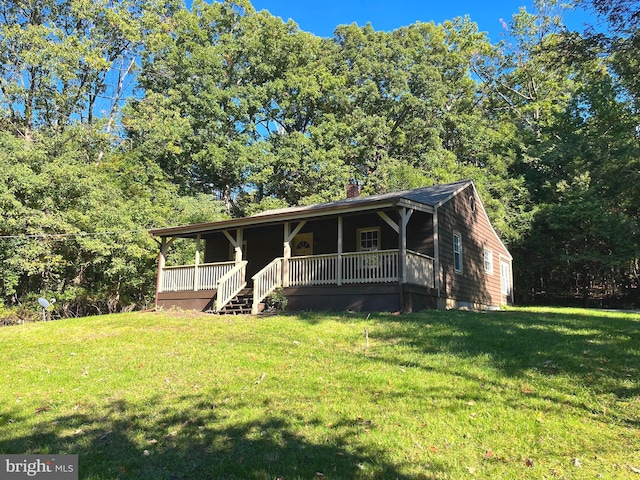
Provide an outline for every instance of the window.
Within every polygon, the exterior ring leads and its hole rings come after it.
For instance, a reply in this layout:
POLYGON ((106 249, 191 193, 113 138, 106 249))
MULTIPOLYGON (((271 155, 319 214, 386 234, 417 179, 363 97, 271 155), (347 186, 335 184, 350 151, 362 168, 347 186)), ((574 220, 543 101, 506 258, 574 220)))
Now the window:
POLYGON ((490 249, 486 248, 484 250, 484 264, 485 272, 489 274, 493 274, 493 253, 490 249))
POLYGON ((462 272, 463 268, 462 257, 462 238, 460 233, 454 231, 453 236, 453 241, 454 263, 454 268, 456 272, 462 272))
MULTIPOLYGON (((357 229, 358 241, 357 246, 358 252, 374 252, 379 250, 380 242, 380 228, 357 229)), ((377 254, 371 254, 363 257, 359 260, 361 268, 372 270, 377 268, 379 260, 377 254)))
POLYGON ((372 228, 370 229, 358 229, 358 242, 357 246, 359 251, 375 251, 379 250, 380 228, 372 228))

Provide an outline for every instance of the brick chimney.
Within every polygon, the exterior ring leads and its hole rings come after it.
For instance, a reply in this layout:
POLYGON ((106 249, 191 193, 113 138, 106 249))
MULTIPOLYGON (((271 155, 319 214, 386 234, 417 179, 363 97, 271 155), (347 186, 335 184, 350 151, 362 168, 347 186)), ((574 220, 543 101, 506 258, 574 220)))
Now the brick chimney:
POLYGON ((346 185, 346 198, 350 198, 359 197, 360 195, 360 185, 356 183, 353 182, 346 185))

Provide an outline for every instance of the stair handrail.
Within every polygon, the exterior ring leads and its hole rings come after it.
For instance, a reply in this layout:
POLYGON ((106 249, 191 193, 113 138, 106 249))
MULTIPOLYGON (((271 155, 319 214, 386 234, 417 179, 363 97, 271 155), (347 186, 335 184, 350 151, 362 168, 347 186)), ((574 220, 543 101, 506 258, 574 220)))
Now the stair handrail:
POLYGON ((215 306, 215 311, 220 312, 246 285, 246 271, 247 261, 242 261, 237 264, 228 272, 219 279, 217 283, 217 292, 215 306))
POLYGON ((260 302, 277 288, 282 286, 282 267, 284 259, 283 257, 277 257, 253 276, 252 278, 253 284, 253 291, 252 314, 257 314, 258 312, 260 302))

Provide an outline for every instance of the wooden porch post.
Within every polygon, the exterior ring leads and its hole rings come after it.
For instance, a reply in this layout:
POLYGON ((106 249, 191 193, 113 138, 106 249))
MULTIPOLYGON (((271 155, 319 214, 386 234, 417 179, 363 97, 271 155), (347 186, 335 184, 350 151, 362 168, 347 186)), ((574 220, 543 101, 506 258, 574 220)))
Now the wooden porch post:
POLYGON ((338 286, 342 285, 342 264, 343 242, 343 217, 338 215, 337 234, 337 270, 336 274, 337 278, 337 284, 338 286))
POLYGON ((238 264, 242 262, 243 252, 242 253, 243 239, 243 230, 242 228, 238 228, 236 232, 235 254, 235 258, 234 259, 236 264, 238 264))
POLYGON ((163 271, 165 267, 166 261, 166 255, 169 247, 173 242, 176 238, 172 238, 168 241, 166 237, 162 237, 160 242, 160 248, 158 256, 158 267, 156 283, 156 287, 155 300, 154 305, 157 310, 158 306, 158 297, 160 292, 160 288, 162 284, 163 276, 163 271))
POLYGON ((441 282, 440 277, 439 250, 439 237, 438 214, 438 210, 436 206, 433 215, 433 227, 434 249, 434 281, 437 294, 437 298, 440 298, 440 286, 441 282))
POLYGON ((201 241, 201 234, 197 234, 196 239, 195 261, 194 266, 194 291, 199 291, 199 272, 201 241))
POLYGON ((223 233, 227 239, 234 248, 234 260, 237 265, 242 261, 242 256, 243 234, 243 229, 239 227, 236 231, 236 238, 232 237, 227 230, 223 230, 223 233))
POLYGON ((413 212, 413 210, 403 207, 399 209, 400 223, 398 233, 399 237, 398 258, 398 275, 400 311, 405 312, 404 297, 404 284, 406 280, 406 273, 407 269, 406 260, 406 231, 408 222, 413 212))
POLYGON ((406 244, 406 235, 407 225, 414 211, 415 210, 403 208, 401 210, 401 217, 400 240, 400 251, 402 258, 401 271, 401 275, 404 282, 407 277, 407 268, 406 253, 407 249, 406 244))
POLYGON ((283 287, 289 287, 289 259, 291 255, 290 236, 290 223, 285 221, 284 228, 283 256, 282 281, 283 287))
POLYGON ((283 259, 282 279, 282 283, 283 287, 289 287, 289 260, 291 256, 291 242, 294 238, 301 230, 306 223, 306 220, 302 220, 291 232, 291 226, 290 222, 285 222, 284 225, 283 259))

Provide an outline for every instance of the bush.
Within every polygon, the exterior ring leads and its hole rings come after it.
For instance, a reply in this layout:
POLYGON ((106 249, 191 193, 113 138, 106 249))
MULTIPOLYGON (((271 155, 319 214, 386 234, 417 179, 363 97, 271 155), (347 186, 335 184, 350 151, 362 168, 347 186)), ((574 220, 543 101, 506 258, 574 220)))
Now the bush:
POLYGON ((2 304, 0 304, 0 326, 16 325, 28 322, 34 322, 40 320, 41 318, 37 311, 23 304, 15 307, 6 307, 2 304))
POLYGON ((265 301, 265 306, 267 310, 282 312, 285 310, 288 303, 288 299, 286 297, 284 293, 284 288, 279 287, 268 295, 265 301))

